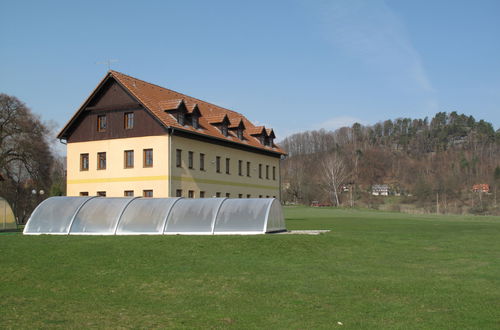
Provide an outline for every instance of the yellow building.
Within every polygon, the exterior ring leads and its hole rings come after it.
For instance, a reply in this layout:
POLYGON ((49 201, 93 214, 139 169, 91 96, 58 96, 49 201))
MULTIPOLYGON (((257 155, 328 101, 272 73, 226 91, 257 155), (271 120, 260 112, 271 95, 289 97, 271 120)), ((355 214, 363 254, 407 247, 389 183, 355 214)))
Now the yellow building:
POLYGON ((129 76, 110 70, 96 88, 59 134, 58 138, 67 144, 67 196, 99 195, 113 197, 126 196, 171 197, 180 196, 193 198, 216 197, 249 198, 262 197, 280 197, 280 158, 285 154, 274 142, 274 131, 261 126, 255 126, 241 114, 129 76))

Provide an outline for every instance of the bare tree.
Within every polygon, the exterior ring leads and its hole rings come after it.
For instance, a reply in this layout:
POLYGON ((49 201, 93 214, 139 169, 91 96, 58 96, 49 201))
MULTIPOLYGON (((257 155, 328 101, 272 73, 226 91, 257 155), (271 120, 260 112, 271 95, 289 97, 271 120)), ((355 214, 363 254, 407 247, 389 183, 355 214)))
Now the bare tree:
POLYGON ((321 161, 322 175, 322 185, 325 191, 330 195, 336 206, 340 206, 340 201, 339 196, 341 188, 341 185, 345 183, 348 177, 348 172, 345 163, 341 157, 338 153, 330 153, 325 156, 321 161))
POLYGON ((16 98, 5 94, 0 94, 0 171, 5 180, 0 186, 0 193, 10 202, 19 221, 24 222, 37 202, 44 197, 40 192, 47 192, 51 184, 51 170, 53 162, 53 158, 48 141, 49 132, 47 128, 38 117, 34 115, 26 105, 16 98), (37 191, 35 195, 31 194, 32 190, 37 191))

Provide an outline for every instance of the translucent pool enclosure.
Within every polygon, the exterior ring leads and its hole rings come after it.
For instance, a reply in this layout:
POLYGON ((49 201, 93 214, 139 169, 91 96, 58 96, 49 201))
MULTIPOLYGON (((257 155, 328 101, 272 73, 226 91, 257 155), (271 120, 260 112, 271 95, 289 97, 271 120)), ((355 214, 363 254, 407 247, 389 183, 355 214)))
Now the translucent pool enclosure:
POLYGON ((233 234, 248 235, 286 231, 282 208, 278 200, 273 198, 238 199, 220 198, 191 199, 177 198, 141 198, 125 197, 121 198, 99 197, 51 197, 42 202, 33 212, 24 229, 24 234, 85 235, 173 235, 177 234, 194 235, 229 235, 233 234))
POLYGON ((13 230, 17 229, 17 226, 15 217, 13 212, 9 204, 4 198, 0 197, 0 231, 13 230))

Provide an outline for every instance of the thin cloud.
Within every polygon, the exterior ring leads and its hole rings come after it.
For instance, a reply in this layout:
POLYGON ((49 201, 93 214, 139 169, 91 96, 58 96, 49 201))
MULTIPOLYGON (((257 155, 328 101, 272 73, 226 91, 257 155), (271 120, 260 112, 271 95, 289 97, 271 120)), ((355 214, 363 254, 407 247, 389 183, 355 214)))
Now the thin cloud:
POLYGON ((384 1, 378 0, 363 1, 357 0, 341 0, 326 4, 324 15, 327 28, 327 36, 337 48, 359 58, 364 63, 385 73, 386 75, 402 79, 413 88, 417 88, 424 92, 431 93, 435 91, 423 65, 421 57, 413 45, 400 18, 384 1))

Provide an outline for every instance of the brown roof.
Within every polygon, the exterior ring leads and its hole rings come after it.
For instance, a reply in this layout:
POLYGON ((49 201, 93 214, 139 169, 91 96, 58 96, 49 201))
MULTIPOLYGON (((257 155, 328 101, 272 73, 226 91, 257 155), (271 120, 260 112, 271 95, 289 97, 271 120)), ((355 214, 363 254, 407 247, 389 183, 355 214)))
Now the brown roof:
POLYGON ((188 112, 189 113, 193 113, 195 110, 196 108, 199 112, 199 108, 197 104, 196 103, 192 104, 188 104, 190 103, 186 104, 188 112))
MULTIPOLYGON (((263 126, 259 127, 254 126, 246 117, 239 113, 159 86, 141 80, 116 71, 110 70, 100 84, 102 84, 111 76, 142 104, 146 109, 163 124, 167 127, 171 127, 193 133, 205 135, 210 137, 229 141, 239 144, 281 154, 285 153, 279 146, 275 145, 272 147, 262 145, 258 139, 251 135, 255 130, 260 131, 265 128, 263 126), (199 110, 201 115, 199 119, 200 128, 196 129, 191 126, 183 126, 178 123, 176 119, 164 110, 174 110, 178 108, 183 101, 186 106, 188 112, 192 112, 196 105, 199 110), (224 116, 227 116, 231 124, 236 120, 241 120, 245 127, 243 141, 239 140, 235 134, 230 134, 226 137, 222 133, 213 123, 221 123, 224 116)), ((80 109, 61 132, 58 137, 61 138, 82 109, 80 109)))
POLYGON ((172 100, 160 101, 159 103, 159 107, 164 110, 174 110, 179 108, 179 107, 183 102, 183 100, 182 99, 178 99, 176 100, 172 100))
POLYGON ((230 128, 238 128, 240 125, 241 124, 244 126, 243 120, 240 118, 232 118, 230 121, 229 129, 230 128))
POLYGON ((266 134, 271 137, 271 135, 274 139, 275 137, 274 131, 271 127, 270 129, 266 129, 266 134))
POLYGON ((206 116, 205 118, 207 121, 208 122, 212 124, 217 123, 222 123, 227 118, 227 114, 223 113, 221 113, 219 114, 210 116, 206 116))
POLYGON ((266 133, 265 127, 263 126, 253 126, 249 128, 248 129, 248 133, 251 135, 259 135, 263 133, 266 133))

